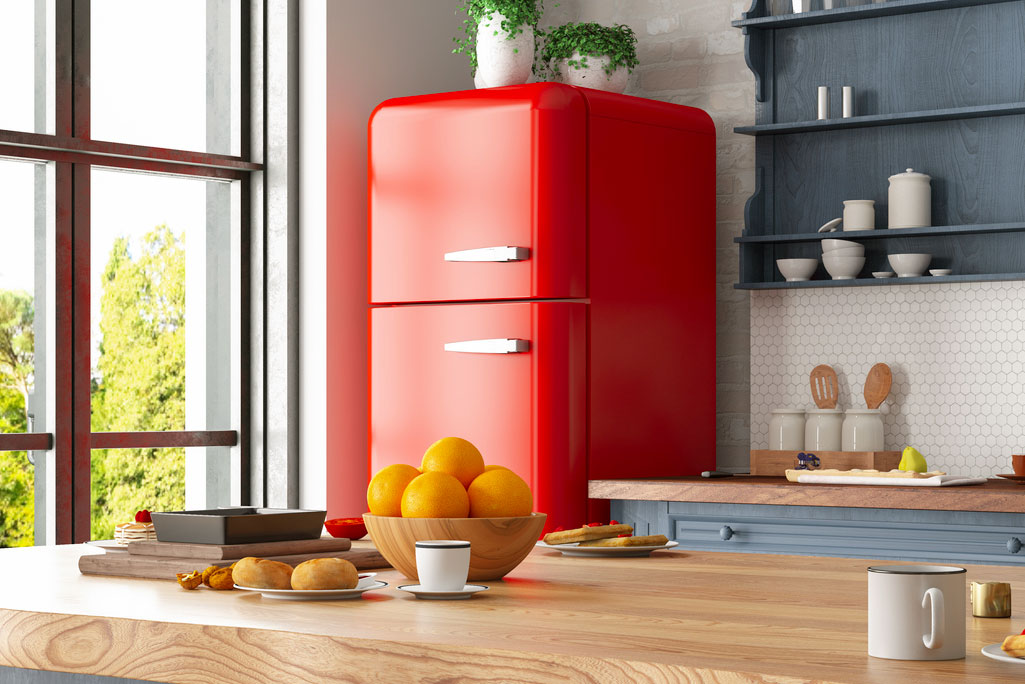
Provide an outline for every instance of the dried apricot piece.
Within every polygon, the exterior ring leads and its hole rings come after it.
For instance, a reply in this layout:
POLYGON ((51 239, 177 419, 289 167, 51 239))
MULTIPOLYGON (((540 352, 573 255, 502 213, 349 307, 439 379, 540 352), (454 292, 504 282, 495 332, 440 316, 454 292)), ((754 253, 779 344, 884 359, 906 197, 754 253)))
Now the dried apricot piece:
POLYGON ((197 570, 189 573, 177 573, 176 576, 178 582, 184 589, 193 590, 200 586, 203 580, 201 571, 197 570))
POLYGON ((221 568, 211 574, 208 584, 212 589, 221 590, 230 590, 234 588, 234 584, 232 572, 231 568, 221 568))
POLYGON ((211 565, 206 568, 202 573, 202 583, 210 587, 210 576, 216 571, 221 569, 221 566, 211 565))

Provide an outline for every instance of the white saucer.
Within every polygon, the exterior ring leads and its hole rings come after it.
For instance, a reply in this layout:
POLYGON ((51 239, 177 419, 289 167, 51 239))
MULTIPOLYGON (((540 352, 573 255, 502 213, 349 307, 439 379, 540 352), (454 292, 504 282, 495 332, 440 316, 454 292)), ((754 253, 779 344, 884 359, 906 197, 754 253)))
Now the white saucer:
POLYGON ((456 600, 467 599, 477 592, 489 590, 489 586, 469 584, 465 585, 462 590, 456 591, 428 591, 424 589, 418 584, 413 584, 409 585, 398 585, 397 589, 413 593, 418 599, 439 600, 456 600))
POLYGON ((654 551, 671 549, 679 545, 677 541, 669 541, 663 545, 639 546, 605 547, 589 546, 581 547, 576 543, 556 545, 549 545, 542 541, 537 541, 536 546, 543 548, 559 551, 565 556, 586 557, 606 557, 610 556, 623 557, 641 557, 648 556, 654 551))
POLYGON ((1018 658, 1007 655, 1001 648, 1001 644, 995 643, 986 646, 981 649, 982 654, 990 658, 995 660, 1013 663, 1025 666, 1025 658, 1018 658))
POLYGON ((357 586, 351 589, 329 590, 285 590, 247 587, 235 584, 234 588, 244 591, 258 592, 265 598, 283 600, 303 601, 320 600, 341 600, 357 598, 367 591, 379 589, 389 586, 386 582, 374 580, 375 573, 360 573, 357 586))

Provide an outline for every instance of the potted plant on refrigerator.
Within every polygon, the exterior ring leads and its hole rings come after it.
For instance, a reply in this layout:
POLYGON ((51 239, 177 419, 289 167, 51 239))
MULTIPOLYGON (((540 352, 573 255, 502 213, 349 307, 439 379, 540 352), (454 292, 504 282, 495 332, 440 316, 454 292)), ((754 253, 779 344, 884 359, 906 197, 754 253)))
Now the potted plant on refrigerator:
POLYGON ((632 29, 626 25, 606 26, 592 22, 582 23, 571 23, 553 28, 548 32, 542 62, 567 84, 620 93, 626 89, 629 72, 639 63, 636 54, 637 39, 632 29))
POLYGON ((477 88, 525 84, 531 75, 534 62, 537 25, 543 10, 543 0, 464 0, 463 9, 468 16, 462 29, 466 36, 453 38, 457 45, 453 52, 465 54, 469 57, 477 88))

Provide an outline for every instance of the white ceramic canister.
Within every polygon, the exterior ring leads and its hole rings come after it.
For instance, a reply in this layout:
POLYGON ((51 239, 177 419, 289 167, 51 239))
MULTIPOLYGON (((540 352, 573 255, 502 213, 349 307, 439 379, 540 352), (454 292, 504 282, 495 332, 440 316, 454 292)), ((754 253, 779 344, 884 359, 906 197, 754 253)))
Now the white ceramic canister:
POLYGON ((875 219, 874 200, 845 200, 843 203, 844 207, 843 214, 843 231, 875 230, 875 219))
POLYGON ((804 449, 810 451, 841 451, 842 439, 843 412, 839 409, 817 409, 806 410, 804 449))
POLYGON ((966 572, 964 568, 949 566, 917 565, 890 565, 868 567, 868 654, 873 657, 900 660, 947 660, 964 658, 966 653, 966 572))
POLYGON ((771 411, 772 416, 769 425, 769 450, 795 451, 804 449, 805 429, 805 409, 776 409, 771 411))
POLYGON ((882 416, 879 409, 848 409, 842 425, 842 450, 864 452, 884 450, 884 430, 882 416))
POLYGON ((905 173, 899 173, 889 177, 888 202, 888 228, 898 228, 925 227, 931 226, 931 177, 908 168, 905 173))

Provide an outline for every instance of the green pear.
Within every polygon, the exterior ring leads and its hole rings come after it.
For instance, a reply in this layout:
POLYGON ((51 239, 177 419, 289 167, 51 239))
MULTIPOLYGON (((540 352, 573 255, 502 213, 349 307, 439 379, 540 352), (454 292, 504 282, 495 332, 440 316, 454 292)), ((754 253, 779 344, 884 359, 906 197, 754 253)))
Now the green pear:
POLYGON ((902 453, 902 457, 897 469, 904 471, 913 471, 921 473, 927 472, 928 468, 925 457, 917 450, 910 446, 906 446, 902 453))

